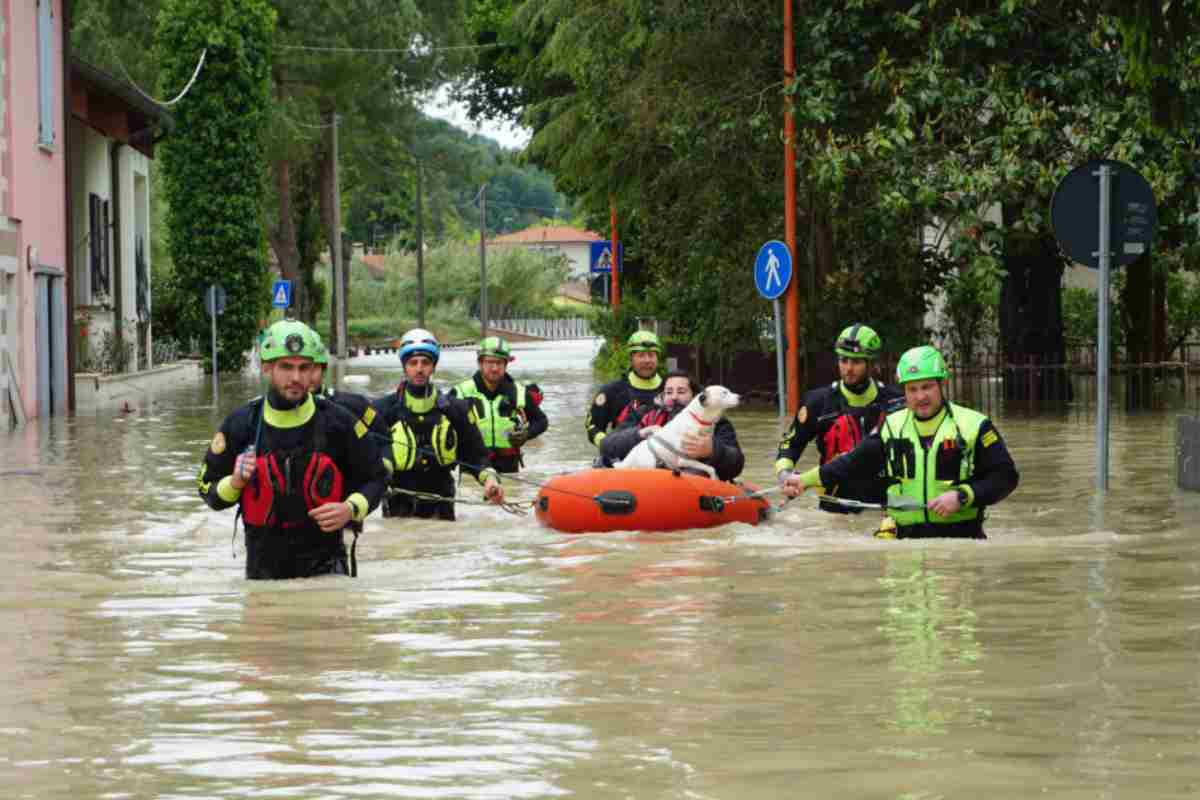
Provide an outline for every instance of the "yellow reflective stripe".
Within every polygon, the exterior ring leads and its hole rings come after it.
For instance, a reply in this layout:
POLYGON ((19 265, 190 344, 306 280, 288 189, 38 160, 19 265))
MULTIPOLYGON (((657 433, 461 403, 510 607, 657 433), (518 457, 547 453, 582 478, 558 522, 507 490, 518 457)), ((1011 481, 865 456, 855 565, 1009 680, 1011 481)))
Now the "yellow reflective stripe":
POLYGON ((237 502, 240 498, 242 491, 232 486, 232 475, 223 477, 218 483, 217 488, 217 494, 223 501, 231 503, 237 502))
POLYGON ((964 490, 968 496, 968 498, 966 502, 962 504, 963 509, 974 505, 975 495, 973 488, 968 483, 963 483, 955 487, 964 490))
POLYGON ((368 426, 372 425, 376 417, 376 412, 374 407, 368 406, 362 417, 362 421, 368 426))
POLYGON ((998 440, 998 436, 994 430, 989 430, 981 439, 982 446, 986 448, 992 445, 998 440))
POLYGON ((211 486, 211 482, 204 480, 207 474, 207 464, 202 462, 197 478, 197 482, 199 491, 202 496, 207 496, 211 486))
POLYGON ((355 423, 354 430, 357 438, 361 438, 366 435, 368 431, 367 427, 361 419, 355 423))
POLYGON ((301 427, 309 421, 315 413, 316 405, 311 394, 307 394, 303 403, 294 409, 282 410, 274 409, 267 400, 263 400, 263 416, 266 423, 275 428, 285 429, 301 427))
POLYGON ((357 492, 350 495, 345 501, 353 507, 353 520, 361 522, 367 515, 369 511, 369 503, 363 494, 357 492))

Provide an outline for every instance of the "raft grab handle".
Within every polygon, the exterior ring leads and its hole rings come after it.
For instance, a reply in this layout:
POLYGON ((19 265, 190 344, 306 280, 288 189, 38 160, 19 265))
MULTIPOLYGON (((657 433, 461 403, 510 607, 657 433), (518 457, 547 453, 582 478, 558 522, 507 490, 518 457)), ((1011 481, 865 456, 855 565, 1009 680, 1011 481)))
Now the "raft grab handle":
POLYGON ((611 515, 624 515, 633 513, 637 506, 637 498, 633 493, 621 490, 610 490, 592 497, 603 513, 611 515))

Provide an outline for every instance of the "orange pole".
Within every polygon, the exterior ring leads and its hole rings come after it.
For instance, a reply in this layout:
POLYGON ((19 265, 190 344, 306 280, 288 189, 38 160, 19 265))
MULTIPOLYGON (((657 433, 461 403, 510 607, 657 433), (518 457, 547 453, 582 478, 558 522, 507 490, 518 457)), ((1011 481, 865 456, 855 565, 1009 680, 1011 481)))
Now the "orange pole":
POLYGON ((612 254, 611 305, 613 309, 618 309, 620 302, 619 276, 620 266, 620 249, 617 224, 617 213, 614 199, 610 197, 610 223, 612 254))
POLYGON ((787 346, 787 406, 789 415, 796 415, 801 399, 799 370, 800 362, 799 320, 800 314, 799 278, 796 267, 799 261, 796 250, 796 173, 795 122, 792 110, 791 88, 795 79, 795 63, 793 41, 793 0, 784 0, 784 40, 783 44, 785 97, 784 104, 784 150, 785 242, 793 258, 793 276, 786 293, 785 317, 787 346))

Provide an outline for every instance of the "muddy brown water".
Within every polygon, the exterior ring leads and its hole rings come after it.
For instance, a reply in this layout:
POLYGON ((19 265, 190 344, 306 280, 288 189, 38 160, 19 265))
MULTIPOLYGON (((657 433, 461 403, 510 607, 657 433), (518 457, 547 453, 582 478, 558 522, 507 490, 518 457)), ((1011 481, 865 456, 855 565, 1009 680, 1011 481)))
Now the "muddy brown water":
MULTIPOLYGON (((242 579, 241 542, 231 543, 233 513, 207 511, 194 493, 198 463, 219 419, 204 381, 162 393, 134 410, 39 422, 0 438, 0 616, 0 783, 7 798, 321 797, 326 798, 688 798, 1193 797, 1200 793, 1200 497, 1173 489, 1173 415, 1164 413, 1112 417, 1112 489, 1102 503, 1094 499, 1094 422, 1087 415, 1032 418, 994 415, 1023 473, 1021 488, 989 517, 987 542, 877 542, 866 535, 871 518, 826 515, 800 500, 774 523, 668 534, 561 535, 495 509, 464 506, 458 524, 370 519, 359 547, 360 578, 251 583, 242 579)), ((528 450, 531 480, 579 466, 591 455, 581 425, 592 378, 579 361, 544 355, 515 362, 544 387, 552 429, 528 450)), ((769 412, 737 411, 732 417, 749 456, 748 479, 769 481, 778 424, 769 412)), ((259 390, 253 379, 222 384, 222 413, 259 390)), ((351 366, 377 394, 396 381, 396 369, 351 366)), ((470 359, 448 359, 442 371, 461 376, 470 359)))

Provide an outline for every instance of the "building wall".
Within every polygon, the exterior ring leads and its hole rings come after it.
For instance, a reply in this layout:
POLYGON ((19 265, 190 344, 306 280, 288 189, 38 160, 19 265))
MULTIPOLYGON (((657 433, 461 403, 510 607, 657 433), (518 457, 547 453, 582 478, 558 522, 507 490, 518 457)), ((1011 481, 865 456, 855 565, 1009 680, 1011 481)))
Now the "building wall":
MULTIPOLYGON (((50 147, 38 143, 39 125, 37 3, 31 0, 10 3, 6 47, 6 68, 10 89, 6 106, 9 131, 8 218, 15 220, 17 252, 15 328, 16 339, 16 371, 27 416, 36 416, 39 403, 37 392, 36 325, 39 312, 35 312, 36 268, 65 269, 67 223, 65 217, 66 177, 64 143, 62 44, 62 0, 53 0, 54 56, 51 61, 55 142, 50 147), (30 263, 35 252, 37 263, 30 263)), ((52 332, 57 342, 65 341, 65 324, 62 331, 52 332)), ((55 404, 65 408, 58 397, 55 404)), ((62 280, 55 282, 61 290, 62 280)))
POLYGON ((11 346, 9 328, 10 302, 15 303, 16 241, 15 231, 9 231, 9 176, 11 172, 9 138, 10 140, 8 105, 10 90, 9 48, 8 41, 10 28, 8 2, 0 0, 0 430, 7 430, 11 424, 8 369, 7 365, 11 346))

